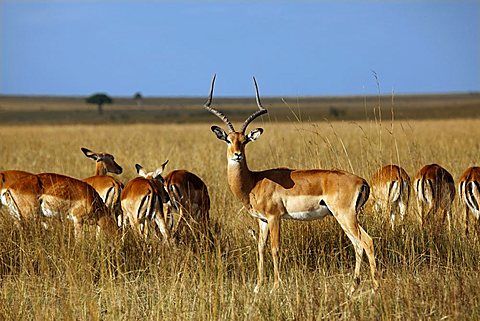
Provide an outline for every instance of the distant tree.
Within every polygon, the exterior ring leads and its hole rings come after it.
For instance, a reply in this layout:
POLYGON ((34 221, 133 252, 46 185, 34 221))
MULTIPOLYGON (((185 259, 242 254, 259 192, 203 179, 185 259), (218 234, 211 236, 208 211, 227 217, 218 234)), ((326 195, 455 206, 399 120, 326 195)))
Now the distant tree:
POLYGON ((140 92, 136 92, 134 96, 134 100, 136 101, 138 107, 140 107, 141 106, 143 102, 143 98, 141 93, 140 92))
POLYGON ((332 105, 329 109, 329 115, 335 117, 333 118, 338 118, 343 116, 345 115, 345 111, 341 109, 337 108, 333 106, 332 105))
POLYGON ((106 104, 111 104, 113 103, 113 99, 106 94, 104 93, 96 93, 86 99, 86 102, 90 104, 96 104, 98 108, 98 113, 101 114, 103 113, 103 105, 106 104))

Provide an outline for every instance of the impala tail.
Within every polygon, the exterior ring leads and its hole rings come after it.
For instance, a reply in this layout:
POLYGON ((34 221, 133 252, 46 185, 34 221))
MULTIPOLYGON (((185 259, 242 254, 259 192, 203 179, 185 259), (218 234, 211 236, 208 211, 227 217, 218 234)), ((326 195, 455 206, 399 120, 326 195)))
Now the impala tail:
POLYGON ((403 179, 404 178, 400 178, 396 180, 391 182, 389 186, 388 197, 389 195, 389 200, 392 202, 397 202, 399 201, 401 196, 405 194, 409 195, 410 190, 409 192, 410 187, 408 181, 403 179))
POLYGON ((116 195, 116 190, 114 186, 110 186, 112 187, 108 188, 107 192, 106 192, 104 200, 105 204, 115 204, 115 202, 117 202, 119 198, 119 195, 116 195))
POLYGON ((410 191, 411 187, 410 182, 411 181, 407 180, 402 179, 401 187, 402 189, 401 194, 407 193, 406 194, 406 195, 410 195, 410 191))
POLYGON ((167 199, 163 201, 164 205, 163 210, 164 208, 164 218, 168 229, 173 230, 175 223, 174 217, 172 214, 172 210, 175 212, 180 213, 181 204, 180 202, 182 198, 181 189, 174 184, 170 185, 165 187, 166 194, 167 199))
POLYGON ((138 208, 137 213, 137 217, 141 218, 143 213, 145 213, 145 220, 147 220, 151 218, 151 217, 154 213, 154 207, 155 197, 149 191, 149 193, 143 196, 141 200, 140 205, 138 208))
POLYGON ((370 187, 367 182, 364 181, 364 182, 360 188, 358 196, 356 201, 356 205, 355 207, 357 211, 358 212, 363 206, 367 201, 369 197, 370 193, 370 187))
POLYGON ((416 181, 416 190, 418 199, 430 205, 433 201, 435 192, 434 188, 433 183, 430 179, 425 179, 421 178, 416 181))
POLYGON ((179 211, 182 197, 180 189, 174 184, 173 184, 169 186, 169 188, 170 202, 175 211, 179 211))
POLYGON ((470 208, 478 213, 479 211, 480 213, 480 183, 476 181, 471 181, 466 184, 465 189, 465 200, 467 204, 470 208))
MULTIPOLYGON (((162 211, 163 209, 162 205, 162 201, 159 195, 157 195, 154 193, 150 192, 149 194, 145 196, 142 200, 142 202, 137 215, 145 211, 145 216, 146 220, 150 220, 154 221, 157 214, 158 215, 163 215, 162 211)), ((151 184, 152 190, 155 190, 155 187, 152 182, 148 182, 151 184)), ((137 216, 140 217, 142 216, 137 216)))
POLYGON ((392 202, 397 202, 399 199, 402 193, 402 189, 404 188, 403 183, 402 181, 396 180, 390 183, 388 195, 389 195, 389 200, 392 202))

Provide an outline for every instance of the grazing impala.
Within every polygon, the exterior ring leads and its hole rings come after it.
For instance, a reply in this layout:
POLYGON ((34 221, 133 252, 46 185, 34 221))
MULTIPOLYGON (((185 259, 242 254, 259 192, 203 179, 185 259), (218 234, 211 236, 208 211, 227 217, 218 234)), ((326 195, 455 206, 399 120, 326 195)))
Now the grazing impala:
POLYGON ((405 170, 399 166, 395 165, 387 165, 382 167, 372 175, 371 181, 372 197, 375 203, 375 208, 378 210, 389 211, 391 228, 393 231, 395 227, 396 214, 400 214, 400 220, 402 223, 408 206, 411 188, 411 181, 409 176, 405 170))
POLYGON ((136 164, 137 173, 142 177, 137 177, 127 182, 121 196, 121 205, 124 216, 123 226, 126 227, 126 220, 128 219, 132 227, 139 237, 148 237, 148 226, 151 221, 154 221, 162 234, 165 242, 170 242, 170 234, 167 226, 162 203, 169 203, 169 197, 164 186, 164 181, 161 175, 168 160, 153 172, 147 173, 140 164, 136 164))
POLYGON ((479 223, 480 215, 480 167, 468 167, 462 175, 459 180, 458 186, 459 190, 459 194, 460 198, 464 201, 466 209, 465 212, 465 233, 468 234, 469 216, 471 211, 476 220, 475 221, 475 226, 478 232, 480 229, 479 223))
POLYGON ((87 157, 96 161, 96 166, 95 175, 82 180, 95 188, 95 189, 101 197, 107 207, 117 220, 117 225, 121 227, 122 219, 120 200, 121 191, 124 185, 113 177, 107 175, 107 173, 122 174, 122 167, 115 162, 113 155, 106 153, 97 153, 83 147, 81 150, 87 157))
POLYGON ((178 212, 179 216, 176 232, 181 233, 186 225, 193 231, 199 230, 202 233, 207 234, 208 230, 210 204, 210 200, 207 187, 203 181, 196 175, 186 170, 174 170, 165 176, 165 185, 170 197, 170 203, 166 206, 166 217, 171 217, 171 212, 178 212))
POLYGON ((447 219, 448 228, 451 229, 451 206, 455 197, 455 187, 453 177, 447 170, 436 164, 431 164, 425 166, 419 170, 415 176, 414 186, 417 194, 417 199, 418 209, 422 225, 428 224, 436 218, 434 216, 436 212, 443 211, 443 224, 447 219))
POLYGON ((105 205, 100 197, 93 187, 82 181, 63 175, 51 173, 44 173, 42 174, 26 176, 20 179, 8 187, 5 196, 6 201, 11 213, 16 220, 24 221, 42 219, 46 217, 55 218, 62 220, 65 218, 72 220, 74 224, 76 238, 81 237, 81 231, 84 223, 91 224, 95 224, 104 232, 109 236, 116 236, 117 232, 116 225, 113 219, 111 218, 105 205))
POLYGON ((5 204, 4 198, 3 196, 6 191, 7 187, 14 183, 16 181, 23 177, 27 176, 34 175, 34 174, 28 172, 17 170, 7 170, 5 171, 1 171, 0 174, 0 209, 2 206, 2 204, 5 204))
POLYGON ((246 134, 247 126, 260 115, 268 112, 261 104, 257 84, 254 77, 257 105, 259 109, 245 120, 239 131, 235 131, 234 127, 225 115, 211 107, 215 76, 212 80, 209 97, 204 107, 222 120, 228 128, 228 133, 217 126, 212 126, 212 130, 219 139, 227 143, 227 169, 228 183, 233 194, 240 200, 251 215, 258 220, 260 231, 258 241, 258 277, 255 291, 258 292, 263 282, 264 264, 264 251, 268 235, 270 234, 272 255, 274 268, 274 283, 273 290, 277 289, 280 283, 279 267, 280 228, 282 219, 309 220, 320 219, 331 214, 338 222, 354 246, 356 260, 353 284, 350 291, 355 290, 359 283, 360 270, 363 252, 365 250, 369 260, 374 289, 378 288, 378 282, 376 278, 376 266, 372 239, 358 223, 357 214, 369 197, 369 186, 365 180, 348 172, 333 170, 295 170, 283 168, 260 171, 252 171, 248 168, 245 153, 245 147, 248 143, 257 140, 264 130, 259 127, 246 134))

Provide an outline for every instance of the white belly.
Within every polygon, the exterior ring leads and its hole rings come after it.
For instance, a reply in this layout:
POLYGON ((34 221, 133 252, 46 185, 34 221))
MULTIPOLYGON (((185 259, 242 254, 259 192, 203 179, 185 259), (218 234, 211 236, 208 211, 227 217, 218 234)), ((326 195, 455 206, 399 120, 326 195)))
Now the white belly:
POLYGON ((304 220, 308 221, 321 219, 328 215, 332 214, 329 210, 327 206, 320 205, 320 207, 316 209, 309 211, 289 212, 283 215, 282 218, 285 219, 304 220))

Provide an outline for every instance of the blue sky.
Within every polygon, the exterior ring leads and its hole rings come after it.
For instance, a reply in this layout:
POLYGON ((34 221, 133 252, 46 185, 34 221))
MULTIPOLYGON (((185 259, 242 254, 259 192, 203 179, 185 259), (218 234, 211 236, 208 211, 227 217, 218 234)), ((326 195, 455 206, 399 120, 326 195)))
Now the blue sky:
POLYGON ((116 96, 132 96, 137 91, 146 96, 207 96, 212 73, 217 73, 216 96, 250 96, 254 94, 251 77, 256 75, 262 96, 366 95, 378 92, 373 70, 378 76, 381 93, 427 93, 480 91, 480 1, 186 1, 82 1, 52 0, 48 1, 0 0, 0 94, 45 95, 86 95, 101 91, 116 96))

